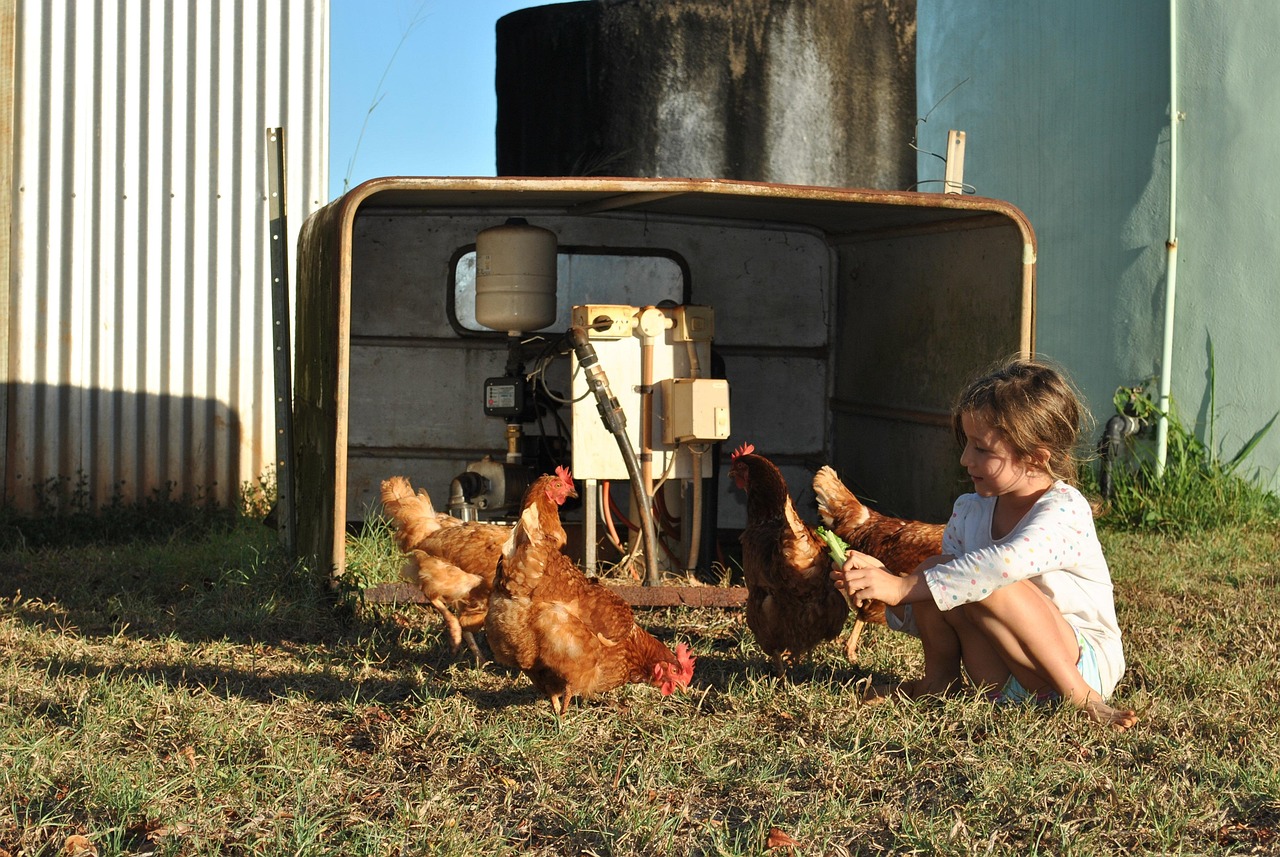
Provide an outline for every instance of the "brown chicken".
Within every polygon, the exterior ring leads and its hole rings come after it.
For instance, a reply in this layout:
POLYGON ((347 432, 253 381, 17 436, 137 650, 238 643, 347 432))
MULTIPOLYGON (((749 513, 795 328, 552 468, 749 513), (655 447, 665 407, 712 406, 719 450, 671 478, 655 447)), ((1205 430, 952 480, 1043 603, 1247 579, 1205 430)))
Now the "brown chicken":
POLYGON ((747 589, 746 621, 762 651, 770 658, 779 677, 815 647, 840 635, 849 612, 849 606, 830 578, 833 565, 824 543, 797 513, 780 470, 769 460, 754 452, 754 445, 744 444, 733 453, 730 475, 747 496, 747 521, 740 537, 745 584, 747 589))
MULTIPOLYGON (((826 526, 855 550, 879 559, 888 570, 901 576, 911 573, 921 562, 942 552, 942 535, 946 525, 897 518, 883 515, 862 504, 842 482, 831 467, 823 465, 814 476, 813 487, 818 503, 818 511, 826 526)), ((859 639, 866 624, 885 624, 885 605, 878 601, 867 601, 857 610, 855 625, 846 644, 846 650, 850 660, 856 662, 859 639)))
POLYGON ((522 670, 536 687, 547 696, 557 717, 564 714, 574 696, 587 697, 630 683, 648 682, 658 687, 664 696, 690 684, 695 660, 684 642, 674 652, 636 624, 631 607, 613 591, 587 578, 565 553, 549 528, 559 525, 547 520, 535 505, 527 504, 505 546, 493 586, 485 628, 496 661, 522 670))
MULTIPOLYGON (((382 504, 395 523, 397 545, 409 556, 401 571, 402 580, 421 589, 428 602, 442 617, 455 653, 464 640, 480 665, 484 659, 474 633, 483 630, 490 592, 502 547, 514 529, 508 525, 459 520, 446 513, 436 512, 425 489, 414 493, 408 479, 396 475, 382 483, 382 504)), ((560 548, 567 538, 561 525, 557 507, 576 492, 567 472, 560 468, 556 473, 542 476, 526 491, 525 501, 531 501, 546 524, 545 533, 560 548)))

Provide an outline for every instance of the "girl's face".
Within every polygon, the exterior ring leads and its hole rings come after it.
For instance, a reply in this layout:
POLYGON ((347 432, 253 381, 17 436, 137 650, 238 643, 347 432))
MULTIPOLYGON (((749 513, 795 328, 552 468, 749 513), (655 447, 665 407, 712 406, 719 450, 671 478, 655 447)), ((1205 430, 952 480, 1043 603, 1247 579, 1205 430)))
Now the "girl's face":
POLYGON ((966 437, 966 443, 960 461, 973 482, 975 492, 982 496, 994 496, 1028 494, 1042 490, 1053 482, 1043 470, 1018 455, 1003 434, 980 415, 966 413, 961 415, 961 425, 966 437))

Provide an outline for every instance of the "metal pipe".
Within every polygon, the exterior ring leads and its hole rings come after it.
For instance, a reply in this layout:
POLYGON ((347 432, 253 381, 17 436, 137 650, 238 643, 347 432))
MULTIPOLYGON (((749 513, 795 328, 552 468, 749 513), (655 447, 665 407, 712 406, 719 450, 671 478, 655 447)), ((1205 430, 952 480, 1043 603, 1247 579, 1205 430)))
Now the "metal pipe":
POLYGON ((644 502, 651 505, 653 501, 653 442, 652 438, 653 408, 654 343, 653 337, 646 335, 641 338, 640 418, 641 422, 639 459, 641 470, 641 481, 638 493, 644 498, 644 502))
POLYGON ((597 573, 597 514, 598 494, 597 481, 593 479, 585 479, 583 496, 584 508, 584 567, 588 577, 595 577, 597 573))
POLYGON ((640 310, 637 325, 641 341, 641 378, 639 391, 641 396, 640 433, 641 448, 639 454, 641 473, 640 488, 638 492, 651 507, 654 499, 653 459, 654 358, 656 340, 664 331, 672 326, 672 320, 658 308, 650 306, 640 310))
MULTIPOLYGON (((690 511, 687 525, 688 529, 686 570, 686 574, 695 574, 698 566, 701 538, 703 504, 702 489, 703 449, 696 449, 694 444, 686 446, 690 456, 691 468, 691 490, 690 511)), ((689 377, 696 380, 702 378, 702 368, 696 345, 690 338, 684 343, 689 364, 689 377)))
POLYGON ((687 522, 688 532, 688 548, 685 572, 692 574, 697 572, 701 544, 702 512, 702 480, 703 452, 688 447, 691 460, 691 494, 689 518, 687 522))
POLYGON ((1171 397, 1178 242, 1177 223, 1178 130, 1182 115, 1178 108, 1178 0, 1169 0, 1170 33, 1170 154, 1167 256, 1163 342, 1158 397, 1158 415, 1156 437, 1156 476, 1162 479, 1166 465, 1171 397))
POLYGON ((452 479, 450 486, 450 492, 447 505, 449 514, 464 521, 473 521, 478 520, 478 509, 472 498, 487 490, 486 480, 479 474, 471 471, 467 471, 452 479))

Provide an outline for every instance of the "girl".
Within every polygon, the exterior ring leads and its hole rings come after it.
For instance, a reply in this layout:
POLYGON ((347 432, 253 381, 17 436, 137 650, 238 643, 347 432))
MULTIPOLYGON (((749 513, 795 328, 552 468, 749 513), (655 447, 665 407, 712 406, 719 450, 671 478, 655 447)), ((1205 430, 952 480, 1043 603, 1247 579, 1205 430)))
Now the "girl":
POLYGON ((952 426, 963 449, 960 461, 973 483, 974 492, 958 498, 943 538, 943 555, 927 560, 905 577, 894 576, 875 558, 855 552, 830 576, 854 599, 878 599, 891 606, 897 626, 921 636, 925 657, 925 678, 902 688, 911 696, 946 692, 960 680, 961 666, 975 685, 986 689, 999 701, 1063 698, 1099 722, 1124 730, 1138 721, 1134 711, 1112 708, 1106 701, 1125 669, 1109 571, 1094 528, 1090 504, 1073 485, 1077 464, 1074 454, 1083 408, 1064 376, 1043 363, 1019 359, 1009 362, 969 385, 953 411, 952 426))

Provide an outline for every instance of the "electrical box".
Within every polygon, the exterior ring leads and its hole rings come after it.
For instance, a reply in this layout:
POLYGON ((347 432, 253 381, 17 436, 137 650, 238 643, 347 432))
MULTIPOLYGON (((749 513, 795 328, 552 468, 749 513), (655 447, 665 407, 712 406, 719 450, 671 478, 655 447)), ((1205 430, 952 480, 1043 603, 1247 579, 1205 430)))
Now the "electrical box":
POLYGON ((714 338, 714 314, 711 306, 685 305, 672 308, 669 313, 673 322, 672 337, 675 342, 711 342, 714 338))
POLYGON ((630 306, 597 304, 576 306, 572 308, 571 325, 587 329, 588 339, 624 339, 632 336, 638 321, 637 308, 630 306))
MULTIPOLYGON (((671 408, 667 402, 668 382, 677 379, 685 383, 701 376, 709 368, 713 311, 710 306, 640 307, 612 305, 580 305, 572 308, 573 325, 586 328, 597 357, 627 420, 627 433, 637 454, 642 454, 644 398, 649 396, 654 477, 694 478, 695 458, 678 447, 682 440, 670 440, 665 428, 671 408), (643 389, 645 335, 651 337, 650 370, 651 390, 643 389)), ((604 427, 583 373, 578 370, 574 356, 572 380, 572 470, 577 479, 624 480, 630 476, 615 437, 604 427)), ((709 388, 694 385, 679 394, 691 397, 679 410, 690 415, 682 435, 715 431, 715 413, 699 411, 696 427, 691 423, 694 396, 709 402, 709 388)), ((722 380, 724 408, 719 420, 728 436, 727 382, 722 380)), ((709 477, 711 461, 705 456, 700 459, 700 478, 709 477)))
POLYGON ((525 379, 519 377, 488 377, 484 383, 484 413, 489 416, 518 417, 525 416, 529 409, 527 400, 525 379))
POLYGON ((713 442, 728 439, 730 431, 729 388, 726 380, 719 379, 670 378, 661 382, 666 409, 662 423, 663 443, 667 445, 691 442, 713 442))

